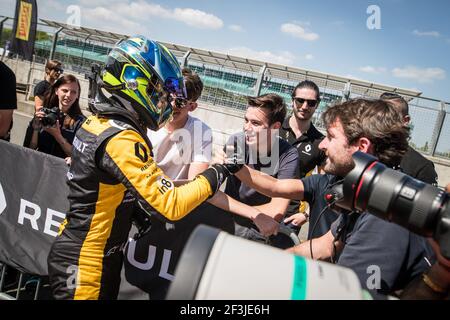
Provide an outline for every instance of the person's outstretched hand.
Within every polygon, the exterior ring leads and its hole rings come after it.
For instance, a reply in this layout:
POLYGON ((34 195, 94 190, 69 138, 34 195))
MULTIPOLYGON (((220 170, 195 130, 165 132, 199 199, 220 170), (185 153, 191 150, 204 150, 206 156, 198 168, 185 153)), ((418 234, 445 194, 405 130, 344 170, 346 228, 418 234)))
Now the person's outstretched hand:
POLYGON ((244 166, 245 162, 245 141, 237 136, 231 136, 224 148, 225 158, 223 163, 232 174, 234 174, 240 170, 244 166))
POLYGON ((292 225, 300 227, 308 221, 308 216, 303 213, 296 213, 284 219, 284 223, 287 224, 291 223, 292 225))

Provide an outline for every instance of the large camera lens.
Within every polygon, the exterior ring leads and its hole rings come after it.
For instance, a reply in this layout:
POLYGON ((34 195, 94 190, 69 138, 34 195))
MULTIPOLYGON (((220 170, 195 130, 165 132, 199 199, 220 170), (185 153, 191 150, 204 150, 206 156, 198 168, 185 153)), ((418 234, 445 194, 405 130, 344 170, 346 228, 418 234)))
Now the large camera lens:
POLYGON ((267 299, 276 300, 298 300, 337 299, 341 300, 369 298, 362 289, 359 279, 352 270, 324 262, 306 259, 266 245, 231 235, 223 231, 200 224, 192 233, 183 251, 175 271, 174 279, 171 285, 166 300, 263 300, 267 299), (276 276, 269 276, 275 270, 277 271, 276 276))
POLYGON ((443 253, 446 257, 450 256, 450 233, 450 196, 442 190, 433 186, 424 183, 398 171, 388 168, 372 156, 358 151, 353 156, 355 167, 345 178, 343 187, 344 199, 336 204, 348 210, 366 211, 381 218, 398 224, 418 234, 428 237, 433 237, 440 245, 443 253))

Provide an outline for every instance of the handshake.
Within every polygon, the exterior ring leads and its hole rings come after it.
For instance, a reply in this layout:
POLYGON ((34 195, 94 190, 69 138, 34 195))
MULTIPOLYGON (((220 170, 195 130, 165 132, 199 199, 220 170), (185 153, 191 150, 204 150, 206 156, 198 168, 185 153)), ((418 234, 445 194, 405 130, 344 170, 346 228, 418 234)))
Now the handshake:
POLYGON ((228 170, 230 176, 231 175, 237 173, 245 164, 245 135, 236 136, 236 135, 230 138, 224 148, 218 152, 218 154, 215 159, 216 160, 216 164, 224 166, 224 170, 228 170))
POLYGON ((241 170, 245 163, 245 151, 244 136, 232 136, 225 146, 224 149, 219 151, 214 160, 214 164, 202 173, 200 175, 204 176, 209 182, 214 193, 216 193, 225 179, 241 170))

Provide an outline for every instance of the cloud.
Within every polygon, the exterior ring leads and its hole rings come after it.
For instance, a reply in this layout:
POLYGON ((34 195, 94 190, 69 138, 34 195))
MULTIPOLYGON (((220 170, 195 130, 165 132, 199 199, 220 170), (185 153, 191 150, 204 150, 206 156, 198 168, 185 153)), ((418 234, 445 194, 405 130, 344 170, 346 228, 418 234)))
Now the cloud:
POLYGON ((39 1, 39 11, 45 11, 49 10, 58 11, 62 11, 65 13, 68 6, 62 4, 58 1, 54 0, 46 0, 42 1, 39 1))
POLYGON ((97 8, 83 10, 83 18, 98 26, 99 25, 104 29, 119 33, 142 33, 142 29, 139 23, 138 23, 133 19, 125 18, 126 15, 123 15, 121 10, 113 10, 102 7, 95 7, 97 8))
POLYGON ((206 13, 202 11, 194 9, 188 8, 175 8, 171 17, 176 20, 180 21, 190 26, 207 29, 219 29, 223 27, 223 21, 219 18, 212 14, 206 13))
MULTIPOLYGON (((223 27, 223 21, 215 15, 200 10, 189 8, 176 8, 172 9, 166 8, 158 4, 150 3, 141 0, 132 2, 121 2, 114 5, 114 11, 105 5, 99 5, 94 8, 86 8, 82 11, 87 13, 87 18, 96 23, 101 23, 100 19, 104 21, 114 22, 123 27, 130 26, 134 28, 137 25, 145 26, 145 22, 152 16, 165 19, 175 20, 183 23, 189 26, 202 29, 219 29, 223 27), (106 12, 111 15, 107 15, 106 12)), ((103 4, 105 0, 92 0, 96 4, 103 4)), ((79 0, 87 4, 87 0, 79 0)), ((123 33, 130 30, 122 30, 123 33)))
POLYGON ((403 68, 394 68, 392 71, 393 76, 398 78, 402 78, 412 80, 421 83, 431 83, 435 80, 442 80, 446 78, 446 71, 440 68, 421 68, 414 66, 407 66, 403 68))
POLYGON ((243 30, 242 26, 233 24, 234 25, 231 25, 230 24, 229 29, 236 32, 242 32, 243 30))
POLYGON ((123 3, 126 2, 130 2, 127 0, 78 0, 78 4, 83 7, 93 7, 109 5, 116 5, 117 2, 123 3))
POLYGON ((270 63, 286 65, 292 65, 295 59, 295 55, 288 51, 283 51, 274 53, 269 51, 256 51, 252 49, 245 47, 236 47, 234 48, 230 48, 225 50, 228 54, 262 61, 270 63))
POLYGON ((302 39, 308 41, 314 41, 318 39, 319 39, 319 35, 317 33, 311 32, 308 30, 297 24, 290 23, 286 23, 282 25, 281 26, 280 30, 285 33, 289 34, 294 37, 302 39))
POLYGON ((307 54, 303 57, 307 60, 313 60, 314 58, 315 57, 311 54, 307 54))
POLYGON ((365 67, 361 67, 358 69, 362 72, 372 74, 381 74, 386 72, 387 70, 386 68, 382 67, 364 66, 365 67))
POLYGON ((421 37, 434 37, 439 38, 441 36, 439 32, 437 31, 426 31, 424 32, 417 30, 412 31, 413 35, 421 37))

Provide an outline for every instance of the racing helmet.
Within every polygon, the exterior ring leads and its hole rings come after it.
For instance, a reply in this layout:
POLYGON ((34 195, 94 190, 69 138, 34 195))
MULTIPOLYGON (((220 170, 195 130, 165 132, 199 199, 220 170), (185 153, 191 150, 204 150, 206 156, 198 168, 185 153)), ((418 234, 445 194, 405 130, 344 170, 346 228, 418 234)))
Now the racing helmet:
POLYGON ((134 36, 118 42, 108 55, 105 67, 101 76, 103 83, 102 87, 113 95, 117 95, 129 102, 144 125, 153 130, 158 130, 170 119, 173 111, 171 100, 178 98, 187 98, 180 67, 174 55, 164 46, 154 41, 141 36, 134 36))

